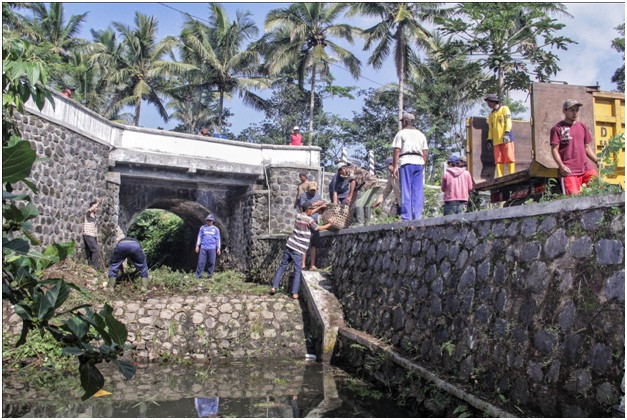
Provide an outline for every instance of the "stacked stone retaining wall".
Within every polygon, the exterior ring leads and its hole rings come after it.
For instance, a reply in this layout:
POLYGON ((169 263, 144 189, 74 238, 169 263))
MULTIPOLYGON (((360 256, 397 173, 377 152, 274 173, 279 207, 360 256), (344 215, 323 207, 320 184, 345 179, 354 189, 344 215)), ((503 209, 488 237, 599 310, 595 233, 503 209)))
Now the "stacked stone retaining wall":
POLYGON ((624 194, 610 196, 573 199, 513 208, 343 231, 336 235, 323 234, 322 261, 332 265, 332 276, 347 324, 381 339, 408 355, 415 361, 455 380, 480 395, 499 395, 533 415, 577 417, 607 415, 619 400, 624 371, 624 237, 625 233, 624 194))
MULTIPOLYGON (((128 344, 137 347, 129 355, 143 359, 153 360, 164 359, 179 359, 202 360, 218 358, 236 359, 243 358, 291 357, 302 358, 307 353, 303 328, 302 312, 298 302, 285 296, 221 296, 175 296, 160 299, 149 298, 144 302, 113 301, 111 305, 117 319, 124 323, 129 331, 128 344)), ((21 328, 20 319, 5 302, 3 306, 3 328, 18 334, 21 328)))

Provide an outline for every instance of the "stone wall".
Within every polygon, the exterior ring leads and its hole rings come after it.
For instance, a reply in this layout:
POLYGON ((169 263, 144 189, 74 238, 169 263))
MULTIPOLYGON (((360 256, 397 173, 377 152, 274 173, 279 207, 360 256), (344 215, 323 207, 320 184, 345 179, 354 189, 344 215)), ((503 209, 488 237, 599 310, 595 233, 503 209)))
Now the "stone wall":
MULTIPOLYGON (((144 302, 131 303, 123 301, 111 302, 116 318, 126 325, 129 331, 128 344, 138 347, 129 355, 150 360, 173 357, 196 360, 219 358, 236 359, 241 358, 290 357, 303 358, 306 351, 302 314, 299 302, 285 296, 176 296, 158 299, 149 298, 144 302)), ((6 303, 3 307, 3 328, 17 334, 21 328, 20 319, 6 303)))
POLYGON ((66 128, 30 114, 25 114, 18 118, 19 128, 24 139, 30 142, 38 157, 46 160, 34 163, 30 178, 39 189, 39 193, 31 196, 40 213, 32 222, 36 234, 42 241, 44 246, 57 242, 76 241, 79 254, 83 250, 82 231, 85 212, 89 207, 89 203, 101 197, 105 197, 99 213, 101 237, 105 246, 112 247, 114 238, 107 242, 109 232, 114 232, 117 224, 117 213, 119 184, 107 177, 110 146, 96 142, 66 128))
POLYGON ((529 415, 566 416, 607 415, 618 401, 624 370, 624 239, 625 233, 624 194, 611 196, 572 199, 485 212, 470 213, 391 225, 346 230, 336 235, 324 234, 320 266, 332 265, 332 275, 347 324, 381 339, 409 355, 417 362, 472 388, 473 393, 491 395, 499 394, 514 404, 527 409, 529 415))

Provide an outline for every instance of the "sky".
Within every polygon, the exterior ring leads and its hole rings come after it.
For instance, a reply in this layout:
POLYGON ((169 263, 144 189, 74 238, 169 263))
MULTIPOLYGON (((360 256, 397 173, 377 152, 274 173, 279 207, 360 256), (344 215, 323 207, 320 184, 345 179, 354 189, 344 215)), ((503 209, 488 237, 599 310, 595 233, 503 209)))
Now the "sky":
MULTIPOLYGON (((569 46, 567 51, 553 50, 558 56, 561 69, 552 80, 566 82, 573 85, 599 85, 602 90, 615 90, 616 86, 610 80, 615 70, 624 63, 622 54, 611 48, 611 41, 619 35, 614 28, 625 21, 625 3, 564 3, 572 17, 555 17, 567 26, 558 33, 578 42, 569 46)), ((208 3, 173 2, 117 3, 76 3, 64 3, 66 19, 75 14, 89 12, 78 36, 91 41, 90 29, 106 29, 114 21, 132 26, 136 11, 157 18, 160 38, 169 35, 178 36, 186 16, 180 12, 188 13, 197 19, 206 21, 209 17, 208 3)), ((357 40, 353 46, 342 44, 353 52, 362 63, 362 76, 357 81, 344 69, 337 66, 332 67, 335 84, 366 89, 397 82, 396 73, 391 58, 378 71, 367 65, 369 53, 363 51, 363 42, 357 40)), ((288 7, 290 3, 221 2, 231 20, 235 19, 236 11, 251 11, 259 29, 259 38, 263 33, 263 24, 265 17, 270 10, 280 7, 288 7)), ((264 114, 244 106, 236 95, 225 103, 233 113, 230 130, 236 135, 251 123, 263 121, 264 114)), ((352 100, 335 97, 324 100, 324 110, 346 118, 352 118, 355 112, 359 112, 363 102, 359 96, 352 100)), ((142 107, 140 126, 155 128, 171 129, 178 125, 177 121, 164 122, 150 104, 142 107)), ((376 22, 372 19, 353 18, 340 20, 352 25, 364 28, 370 27, 376 22)), ((516 92, 512 94, 513 99, 529 102, 526 93, 516 92)), ((270 94, 259 93, 265 98, 270 94)))

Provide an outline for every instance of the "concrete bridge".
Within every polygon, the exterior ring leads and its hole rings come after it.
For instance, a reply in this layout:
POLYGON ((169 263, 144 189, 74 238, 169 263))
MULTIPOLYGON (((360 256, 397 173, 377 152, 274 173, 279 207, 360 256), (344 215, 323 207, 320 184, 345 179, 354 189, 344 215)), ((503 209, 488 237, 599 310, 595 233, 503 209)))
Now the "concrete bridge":
POLYGON ((80 225, 89 202, 101 196, 106 197, 102 240, 109 249, 112 244, 111 234, 118 225, 125 233, 134 219, 145 210, 151 208, 168 210, 181 218, 189 229, 196 231, 210 211, 214 213, 227 250, 235 243, 242 244, 252 235, 252 230, 265 234, 280 233, 288 229, 294 214, 291 204, 298 181, 298 172, 309 171, 313 180, 320 177, 320 148, 309 146, 301 147, 255 144, 182 133, 122 125, 108 120, 64 96, 53 94, 54 106, 48 102, 40 112, 32 101, 26 104, 27 113, 22 120, 22 133, 38 150, 38 156, 49 157, 47 162, 35 165, 33 175, 62 200, 63 211, 59 211, 59 203, 50 203, 43 197, 37 198, 40 210, 52 220, 64 220, 65 229, 50 229, 45 223, 37 228, 52 240, 80 240, 80 225))

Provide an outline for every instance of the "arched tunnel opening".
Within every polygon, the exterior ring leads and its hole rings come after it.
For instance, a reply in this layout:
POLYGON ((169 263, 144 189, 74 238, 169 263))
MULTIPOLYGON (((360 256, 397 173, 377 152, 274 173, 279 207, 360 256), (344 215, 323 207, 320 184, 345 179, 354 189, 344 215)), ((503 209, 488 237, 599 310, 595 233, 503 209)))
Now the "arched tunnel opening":
MULTIPOLYGON (((211 211, 197 203, 188 201, 169 199, 153 202, 149 207, 134 216, 127 231, 128 236, 138 239, 141 243, 147 258, 149 268, 168 267, 173 270, 181 270, 187 272, 195 272, 198 256, 195 252, 195 246, 199 228, 205 223, 204 219, 211 211)), ((227 234, 220 220, 220 216, 214 213, 216 219, 215 224, 220 230, 223 244, 225 244, 227 234)))

